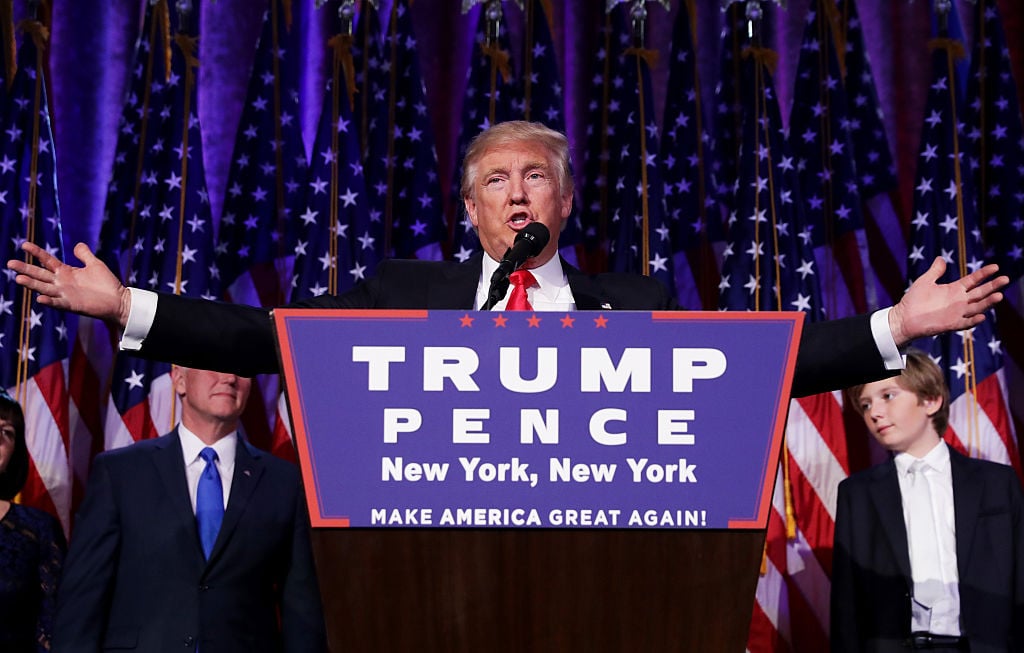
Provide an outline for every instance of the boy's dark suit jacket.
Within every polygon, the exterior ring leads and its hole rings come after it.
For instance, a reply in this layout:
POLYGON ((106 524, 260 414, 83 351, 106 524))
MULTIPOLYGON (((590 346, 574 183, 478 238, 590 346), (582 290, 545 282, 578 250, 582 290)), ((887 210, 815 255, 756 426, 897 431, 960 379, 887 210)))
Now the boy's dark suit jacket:
POLYGON ((60 653, 112 650, 188 653, 201 653, 248 652, 320 653, 326 650, 323 615, 312 555, 307 512, 297 467, 239 441, 231 489, 223 523, 209 560, 204 559, 188 492, 180 440, 176 430, 167 435, 99 455, 94 461, 85 498, 77 518, 59 590, 52 651, 60 653))
MULTIPOLYGON (((839 485, 833 564, 831 611, 832 651, 906 651, 903 641, 910 635, 912 584, 907 536, 895 463, 891 460, 849 477, 839 485)), ((962 632, 969 638, 972 653, 1024 650, 1024 506, 1020 484, 1012 467, 969 458, 950 448, 962 632)))
MULTIPOLYGON (((232 371, 245 376, 279 371, 270 310, 160 294, 155 321, 138 355, 199 368, 232 371)), ((472 309, 481 272, 481 253, 463 263, 392 260, 383 261, 372 279, 339 296, 325 295, 294 303, 290 307, 367 309, 450 309, 465 310, 472 309)), ((794 397, 832 390, 888 376, 871 333, 868 315, 826 322, 805 323, 793 386, 794 397)), ((589 276, 562 261, 578 310, 600 311, 621 310, 678 310, 678 305, 659 282, 650 277, 612 273, 589 276)))

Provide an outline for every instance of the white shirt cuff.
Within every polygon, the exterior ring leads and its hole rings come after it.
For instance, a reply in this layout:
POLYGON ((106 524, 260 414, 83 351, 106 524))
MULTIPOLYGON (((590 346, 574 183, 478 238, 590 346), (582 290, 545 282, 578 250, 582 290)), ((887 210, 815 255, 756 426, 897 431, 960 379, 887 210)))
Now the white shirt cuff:
POLYGON ((155 292, 129 287, 129 291, 131 295, 131 302, 128 319, 119 344, 119 349, 123 351, 136 351, 140 350, 144 340, 148 334, 154 321, 158 300, 158 296, 155 292))
POLYGON ((887 370, 901 370, 906 368, 905 357, 896 344, 889 327, 888 315, 892 307, 875 311, 871 316, 870 321, 871 330, 874 340, 887 370))

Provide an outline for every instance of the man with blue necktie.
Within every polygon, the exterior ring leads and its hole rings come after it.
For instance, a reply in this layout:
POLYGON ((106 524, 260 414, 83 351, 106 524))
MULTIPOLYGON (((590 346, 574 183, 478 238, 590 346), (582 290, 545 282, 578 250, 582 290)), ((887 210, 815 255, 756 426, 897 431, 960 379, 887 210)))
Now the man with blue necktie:
POLYGON ((308 516, 298 468, 249 445, 237 434, 238 422, 252 383, 247 377, 175 366, 170 377, 181 404, 181 423, 167 435, 99 455, 94 462, 87 492, 76 522, 58 596, 53 652, 72 652, 117 649, 160 651, 319 653, 326 650, 325 629, 310 540, 308 516))

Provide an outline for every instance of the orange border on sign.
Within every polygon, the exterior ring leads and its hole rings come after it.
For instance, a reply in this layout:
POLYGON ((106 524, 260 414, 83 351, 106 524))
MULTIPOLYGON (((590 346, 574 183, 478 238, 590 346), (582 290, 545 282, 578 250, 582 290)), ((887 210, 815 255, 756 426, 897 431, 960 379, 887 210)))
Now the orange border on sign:
POLYGON ((679 320, 695 320, 702 321, 719 320, 745 322, 781 321, 791 322, 793 326, 781 384, 776 399, 777 409, 772 430, 772 435, 768 451, 768 456, 761 480, 761 493, 759 498, 756 516, 749 519, 729 519, 728 529, 766 529, 770 512, 772 495, 783 443, 796 360, 805 317, 804 313, 796 311, 777 311, 737 312, 687 311, 652 311, 652 321, 679 320))
POLYGON ((288 407, 305 488, 311 526, 316 528, 327 527, 350 528, 350 519, 346 517, 321 517, 321 507, 307 432, 305 409, 299 391, 296 377, 291 338, 286 322, 291 318, 344 318, 366 320, 388 320, 401 319, 426 320, 429 312, 424 310, 309 309, 291 308, 280 308, 273 311, 273 318, 279 346, 281 368, 285 383, 288 407))

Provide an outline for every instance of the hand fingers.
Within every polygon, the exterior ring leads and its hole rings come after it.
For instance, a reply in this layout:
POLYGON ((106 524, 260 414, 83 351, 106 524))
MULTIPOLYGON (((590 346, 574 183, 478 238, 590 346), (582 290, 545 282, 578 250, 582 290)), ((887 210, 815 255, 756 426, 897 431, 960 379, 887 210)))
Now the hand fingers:
MULTIPOLYGON (((967 290, 971 290, 998 272, 999 268, 997 264, 989 264, 962 278, 961 282, 967 290)), ((1005 279, 1008 283, 1008 277, 1003 276, 999 279, 1005 279)), ((1004 283, 997 286, 1001 288, 1004 283)))
POLYGON ((45 296, 53 291, 52 285, 48 282, 32 275, 22 273, 15 276, 15 282, 24 287, 39 294, 40 297, 45 296))
POLYGON ((927 282, 934 283, 943 275, 946 269, 946 261, 941 257, 936 257, 935 259, 927 271, 920 276, 918 280, 923 279, 927 282))
POLYGON ((31 256, 36 258, 41 266, 50 270, 54 262, 58 260, 52 256, 37 244, 26 240, 21 246, 22 250, 29 254, 31 256))
POLYGON ((1001 276, 980 285, 969 290, 967 296, 969 302, 976 302, 986 297, 997 294, 1002 297, 997 291, 1006 286, 1009 281, 1008 276, 1001 276))
POLYGON ((88 265, 98 260, 89 247, 84 242, 78 242, 73 250, 75 255, 83 264, 88 265))
POLYGON ((6 266, 18 274, 16 278, 19 283, 23 283, 18 279, 32 279, 47 282, 52 281, 53 273, 40 266, 29 264, 23 261, 15 259, 10 259, 6 266))

